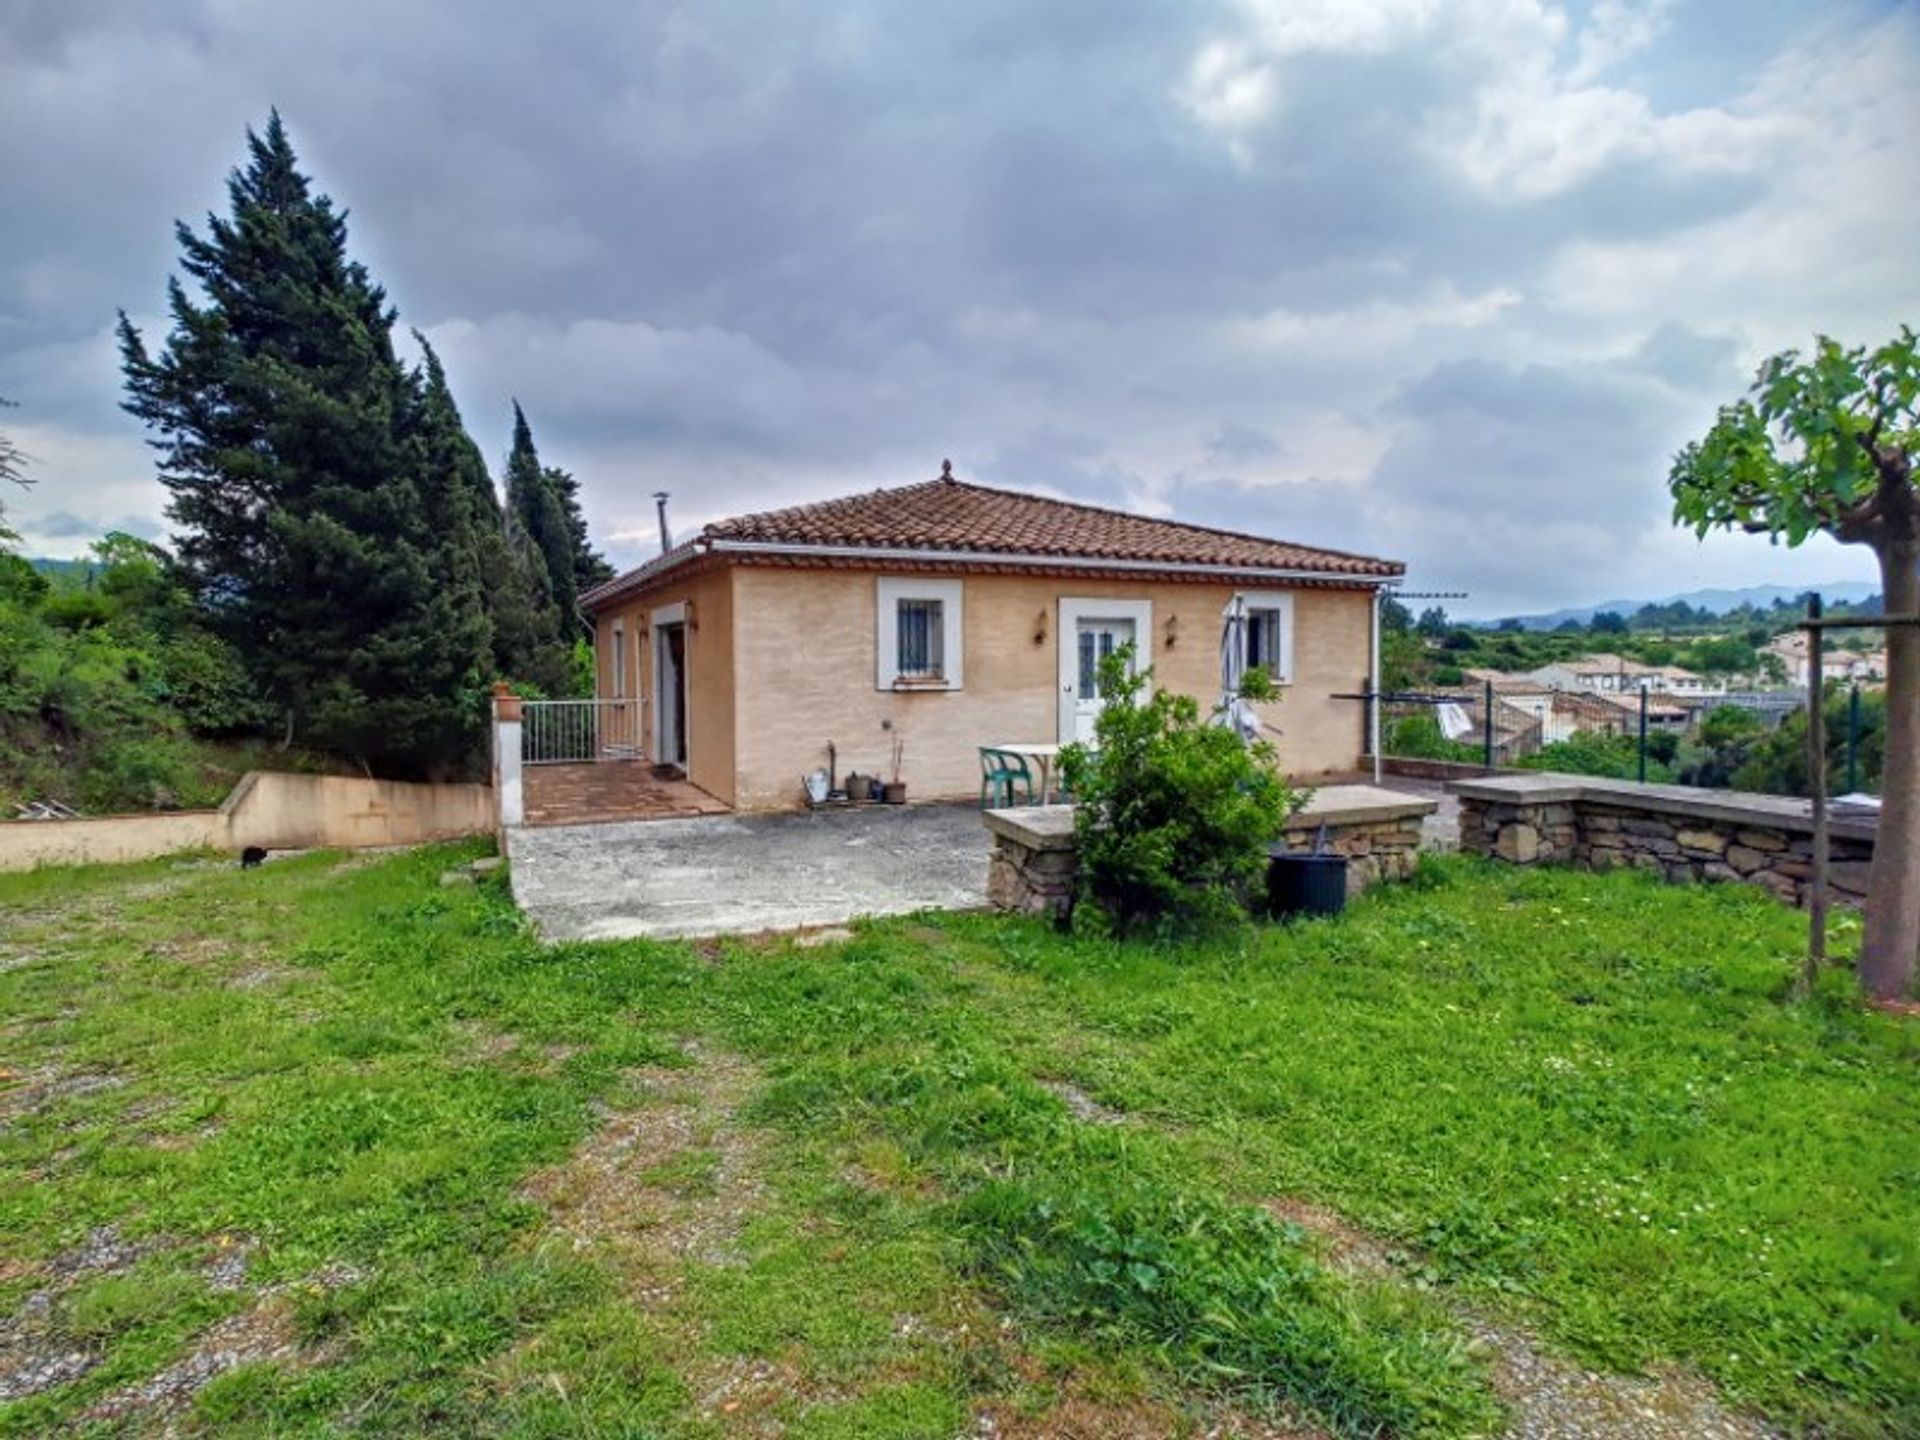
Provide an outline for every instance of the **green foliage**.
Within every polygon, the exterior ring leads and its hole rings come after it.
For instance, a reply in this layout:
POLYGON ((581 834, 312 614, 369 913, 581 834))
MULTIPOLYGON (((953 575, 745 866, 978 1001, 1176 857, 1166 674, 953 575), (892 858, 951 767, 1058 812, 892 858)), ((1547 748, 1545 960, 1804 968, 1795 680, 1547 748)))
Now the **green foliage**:
POLYGON ((579 497, 579 482, 570 472, 554 467, 545 467, 542 472, 561 509, 571 546, 574 581, 577 591, 583 593, 589 588, 614 577, 615 570, 592 545, 579 497))
MULTIPOLYGON (((1593 732, 1579 732, 1567 740, 1546 745, 1539 750, 1517 761, 1519 768, 1631 780, 1639 778, 1639 743, 1637 735, 1605 735, 1593 732)), ((1678 737, 1649 735, 1648 782, 1665 783, 1674 778, 1670 763, 1678 737), (1659 748, 1668 752, 1664 761, 1652 743, 1658 737, 1670 743, 1659 748)))
POLYGON ((208 773, 197 740, 252 734, 272 720, 233 648, 204 626, 169 555, 144 541, 116 534, 97 544, 92 564, 53 585, 17 557, 0 554, 0 802, 53 799, 86 811, 114 811, 213 803, 224 796, 231 773, 208 773))
MULTIPOLYGON (((1790 714, 1777 729, 1748 739, 1738 747, 1730 747, 1725 762, 1732 788, 1745 791, 1800 796, 1809 794, 1806 714, 1803 708, 1790 714)), ((1879 792, 1886 755, 1886 698, 1882 692, 1860 691, 1858 704, 1859 732, 1855 756, 1858 787, 1870 793, 1879 792)), ((1852 702, 1845 686, 1832 685, 1824 700, 1827 787, 1830 795, 1843 789, 1847 774, 1847 750, 1852 702)))
POLYGON ((1255 665, 1248 667, 1242 675, 1238 693, 1241 698, 1250 702, 1261 703, 1273 702, 1280 698, 1281 692, 1270 671, 1265 666, 1255 665))
POLYGON ((1267 844, 1277 836, 1294 802, 1267 743, 1244 744, 1231 728, 1204 720, 1194 699, 1155 688, 1142 700, 1151 673, 1134 674, 1130 646, 1103 660, 1098 681, 1104 704, 1096 723, 1098 748, 1070 744, 1061 754, 1063 777, 1078 801, 1076 815, 1083 895, 1107 922, 1121 931, 1215 923, 1243 913, 1247 895, 1264 872, 1267 844))
POLYGON ((577 629, 576 533, 560 493, 552 482, 557 472, 542 467, 525 414, 515 401, 512 445, 506 468, 507 505, 513 526, 526 552, 544 568, 547 594, 555 611, 559 634, 570 641, 577 629))
POLYGON ((491 675, 530 685, 548 697, 569 694, 569 648, 549 592, 544 557, 513 540, 519 532, 503 511, 480 451, 467 434, 436 353, 424 337, 415 333, 426 360, 417 430, 433 470, 449 477, 448 507, 460 519, 450 533, 467 555, 460 569, 469 569, 482 580, 481 601, 488 621, 491 675))
POLYGON ((1431 709, 1424 707, 1415 712, 1394 717, 1384 725, 1382 740, 1384 752, 1391 756, 1470 763, 1477 763, 1484 759, 1483 747, 1465 742, 1449 740, 1444 736, 1436 716, 1431 709))
POLYGON ((276 112, 261 135, 248 132, 249 164, 229 178, 230 215, 209 217, 206 235, 178 227, 183 269, 199 296, 176 279, 169 284, 171 331, 155 357, 123 314, 119 329, 129 411, 156 430, 184 567, 209 623, 238 651, 262 692, 312 741, 395 773, 430 775, 473 760, 482 730, 477 697, 491 677, 489 621, 483 599, 472 488, 449 462, 448 414, 428 378, 399 364, 393 346, 394 313, 362 264, 348 259, 344 217, 326 197, 313 195, 276 112))
POLYGON ((1685 668, 1708 675, 1749 674, 1759 669, 1759 657, 1754 646, 1746 639, 1734 636, 1700 638, 1679 652, 1678 663, 1685 668))
POLYGON ((1881 482, 1877 449, 1912 454, 1920 445, 1920 360, 1914 330, 1903 325, 1897 338, 1876 349, 1848 348, 1821 336, 1808 356, 1789 350, 1766 361, 1746 397, 1722 409, 1707 437, 1686 446, 1674 460, 1669 479, 1675 519, 1703 535, 1715 527, 1762 530, 1794 547, 1821 531, 1849 541, 1865 518, 1862 509, 1881 482))
POLYGON ((1382 1288, 1351 1298, 1304 1246, 1304 1234, 1256 1209, 1225 1204, 1195 1187, 1127 1171, 1097 1152, 1043 1174, 990 1183, 968 1201, 964 1220, 981 1234, 988 1275, 1011 1292, 1022 1310, 1049 1322, 1086 1327, 1113 1341, 1164 1350, 1193 1374, 1230 1386, 1276 1375, 1290 1399, 1310 1407, 1341 1434, 1455 1434, 1483 1430, 1499 1418, 1490 1391, 1459 1351, 1446 1345, 1442 1313, 1382 1288))

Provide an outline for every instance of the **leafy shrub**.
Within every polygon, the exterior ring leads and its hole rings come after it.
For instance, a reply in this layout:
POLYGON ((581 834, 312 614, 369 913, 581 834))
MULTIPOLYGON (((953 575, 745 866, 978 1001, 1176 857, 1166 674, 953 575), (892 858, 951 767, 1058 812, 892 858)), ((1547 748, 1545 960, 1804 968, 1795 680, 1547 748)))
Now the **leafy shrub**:
MULTIPOLYGON (((1639 743, 1636 735, 1607 735, 1582 731, 1563 741, 1550 744, 1516 762, 1520 768, 1630 780, 1638 778, 1639 743)), ((1669 782, 1673 777, 1669 766, 1658 757, 1650 735, 1649 756, 1646 778, 1650 782, 1669 782)))
POLYGON ((1479 763, 1483 758, 1483 747, 1464 742, 1446 739, 1435 713, 1427 709, 1395 718, 1385 726, 1382 742, 1384 753, 1391 756, 1470 763, 1479 763))
POLYGON ((1083 897, 1118 931, 1221 921, 1244 913, 1246 895, 1264 871, 1266 847, 1297 802, 1274 766, 1275 752, 1264 740, 1247 746, 1230 727, 1204 722, 1196 700, 1154 688, 1143 701, 1152 673, 1133 674, 1129 647, 1102 661, 1098 680, 1104 705, 1096 724, 1098 751, 1077 743, 1062 751, 1062 773, 1079 802, 1076 815, 1083 897))

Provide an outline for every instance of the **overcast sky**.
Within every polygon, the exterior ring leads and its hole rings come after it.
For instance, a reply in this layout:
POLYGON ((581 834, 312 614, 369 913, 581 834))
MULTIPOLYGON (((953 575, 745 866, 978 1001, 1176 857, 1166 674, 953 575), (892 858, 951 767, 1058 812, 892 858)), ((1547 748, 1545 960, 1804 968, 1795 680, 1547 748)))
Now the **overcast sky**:
POLYGON ((1744 386, 1761 356, 1821 332, 1871 343, 1920 318, 1920 20, 1913 5, 1772 0, 1237 0, 1187 4, 1092 0, 568 4, 0 0, 0 393, 20 403, 0 421, 34 458, 35 491, 3 498, 31 553, 76 554, 107 528, 163 535, 162 497, 139 426, 122 412, 111 325, 120 306, 154 335, 175 250, 170 226, 220 205, 246 129, 278 104, 307 169, 351 214, 351 247, 441 350, 470 428, 498 471, 517 394, 548 460, 577 473, 596 538, 624 566, 654 552, 651 491, 667 488, 681 530, 727 514, 930 477, 949 456, 961 477, 1405 559, 1416 587, 1474 592, 1456 611, 1487 613, 1722 584, 1871 578, 1865 557, 1823 543, 1792 554, 1745 537, 1697 542, 1669 527, 1663 479, 1671 453, 1744 386))

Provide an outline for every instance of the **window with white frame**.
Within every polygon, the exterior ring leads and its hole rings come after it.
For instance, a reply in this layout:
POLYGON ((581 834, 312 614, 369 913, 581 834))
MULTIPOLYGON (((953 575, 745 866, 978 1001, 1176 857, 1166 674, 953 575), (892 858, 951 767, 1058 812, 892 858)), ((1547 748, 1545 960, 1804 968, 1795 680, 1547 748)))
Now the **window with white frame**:
POLYGON ((623 622, 616 620, 611 629, 610 675, 613 698, 624 698, 626 694, 626 640, 623 622))
POLYGON ((955 580, 881 577, 877 589, 877 688, 961 689, 963 649, 962 582, 955 580))
POLYGON ((1243 607, 1243 657, 1246 668, 1259 667, 1267 671, 1276 683, 1289 683, 1292 677, 1293 647, 1293 596, 1286 592, 1248 592, 1235 597, 1243 607))

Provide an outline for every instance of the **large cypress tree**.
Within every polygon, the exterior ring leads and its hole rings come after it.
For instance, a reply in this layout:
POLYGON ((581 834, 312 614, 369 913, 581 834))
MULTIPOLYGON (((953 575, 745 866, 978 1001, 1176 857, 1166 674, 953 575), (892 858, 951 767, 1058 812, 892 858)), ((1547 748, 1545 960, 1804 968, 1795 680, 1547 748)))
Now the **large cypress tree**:
POLYGON ((445 473, 454 478, 454 488, 463 501, 455 519, 480 577, 490 630, 493 675, 530 682, 549 693, 560 693, 571 678, 570 660, 550 594, 544 556, 524 544, 510 543, 511 528, 479 449, 464 428, 437 354, 425 337, 414 332, 425 358, 422 376, 424 429, 445 473))
POLYGON ((573 575, 577 591, 581 593, 613 577, 615 572, 611 564, 593 547, 579 499, 578 481, 569 471, 548 466, 543 473, 561 508, 571 542, 573 575))
POLYGON ((248 164, 229 178, 230 215, 208 217, 205 237, 178 223, 183 269, 200 294, 170 277, 171 332, 156 358, 123 313, 119 329, 130 411, 154 429, 181 558, 214 627, 233 641, 294 735, 397 774, 442 771, 473 752, 488 661, 487 626, 458 483, 429 434, 426 384, 397 360, 392 341, 393 312, 363 266, 347 257, 345 215, 310 189, 276 111, 261 134, 248 131, 248 164))
POLYGON ((528 543, 544 560, 549 590, 568 644, 581 637, 577 600, 579 591, 575 568, 575 537, 560 496, 541 465, 524 411, 515 400, 513 440, 506 471, 507 503, 510 514, 528 543))

